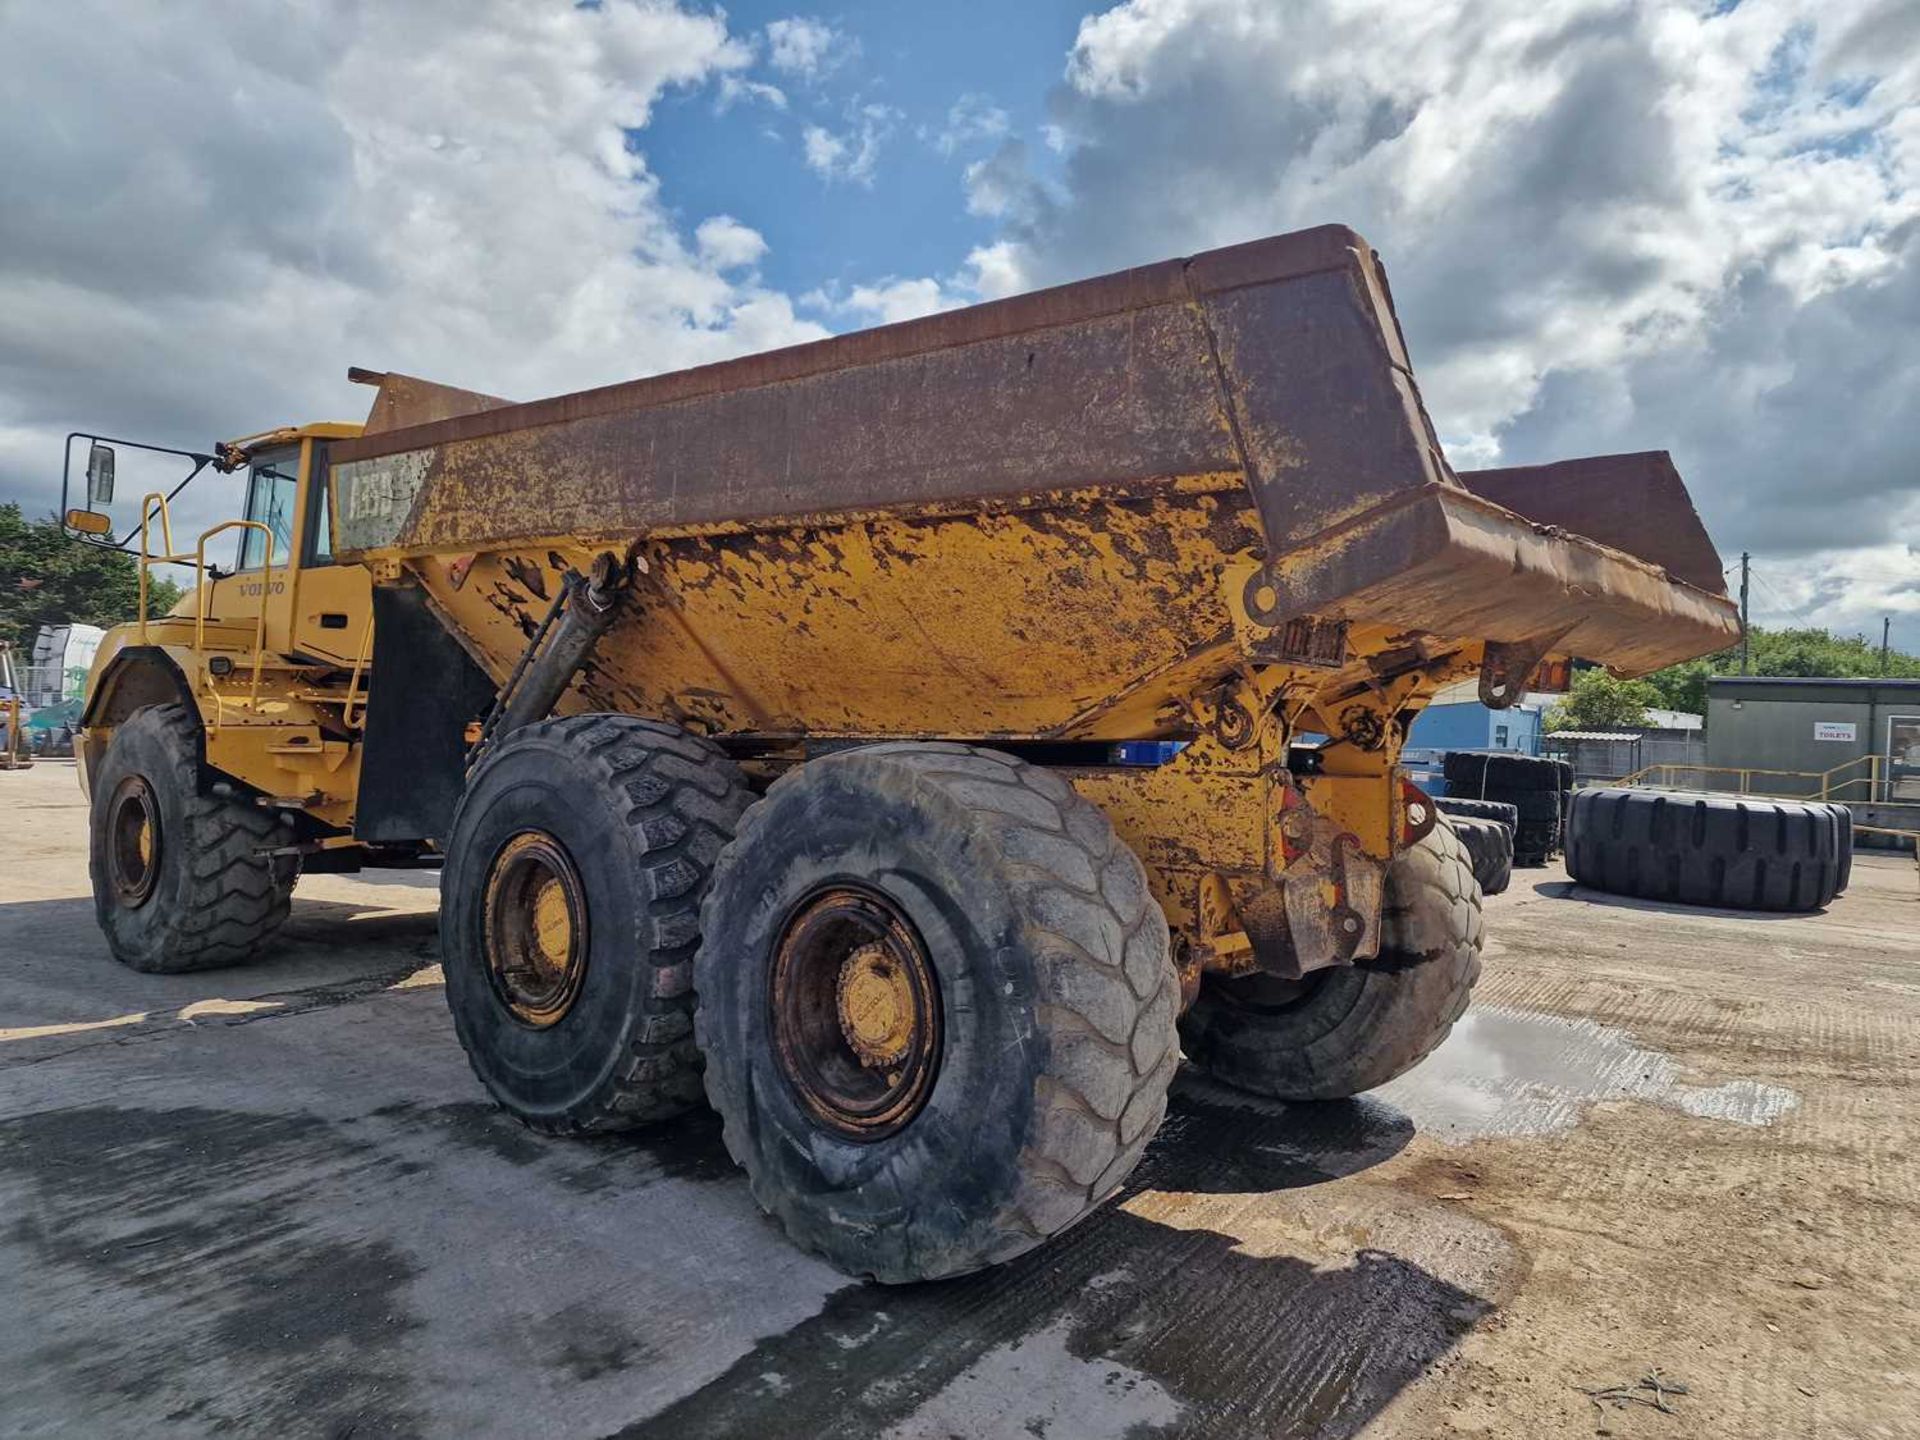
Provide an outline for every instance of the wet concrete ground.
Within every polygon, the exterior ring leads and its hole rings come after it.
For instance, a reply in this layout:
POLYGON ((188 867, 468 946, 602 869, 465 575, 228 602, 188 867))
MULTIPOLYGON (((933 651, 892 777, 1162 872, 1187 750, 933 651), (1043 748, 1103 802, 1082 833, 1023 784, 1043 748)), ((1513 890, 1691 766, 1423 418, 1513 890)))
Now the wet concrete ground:
MULTIPOLYGON (((105 957, 86 896, 83 813, 69 768, 43 765, 0 787, 0 1435, 1004 1436, 1592 1434, 1598 1417, 1620 1434, 1899 1434, 1920 1377, 1897 1337, 1843 1351, 1827 1330, 1865 1332, 1891 1292, 1824 1259, 1822 1303, 1847 1296, 1792 1365, 1757 1358, 1795 1323, 1660 1231, 1699 1194, 1775 1216, 1796 1158, 1817 1151, 1836 1178, 1815 1205, 1802 1178, 1791 1189, 1819 1234, 1854 1224, 1838 1194, 1867 1192, 1877 1244, 1920 1241, 1911 1159, 1861 1131, 1850 1049, 1875 1010, 1913 1031, 1917 895, 1910 861, 1870 858, 1829 915, 1782 921, 1605 902, 1572 890, 1558 871, 1523 871, 1490 909, 1494 943, 1476 1010, 1425 1067, 1373 1096, 1332 1106, 1267 1106, 1185 1077, 1166 1125, 1122 1200, 1016 1264, 941 1286, 858 1286, 793 1250, 757 1212, 704 1115, 633 1138, 586 1143, 537 1138, 488 1108, 450 1033, 435 970, 432 876, 312 877, 301 885, 287 950, 249 969, 178 978, 134 976, 105 957), (1687 1417, 1599 1412, 1581 1389, 1678 1353, 1697 1363, 1687 1417), (1684 1192, 1646 1193, 1647 1158, 1682 1157, 1684 1192), (1769 986, 1818 1025, 1787 1036, 1768 1009, 1769 986), (1677 1271, 1723 1293, 1677 1298, 1664 1279, 1677 1271), (1687 1313, 1697 1300, 1736 1326, 1724 1339, 1687 1313), (1560 1284, 1601 1267, 1605 1297, 1560 1284), (1786 1388, 1774 1371, 1816 1378, 1817 1399, 1786 1388)), ((1914 1046, 1897 1039, 1877 1068, 1882 1126, 1911 1118, 1914 1046)))

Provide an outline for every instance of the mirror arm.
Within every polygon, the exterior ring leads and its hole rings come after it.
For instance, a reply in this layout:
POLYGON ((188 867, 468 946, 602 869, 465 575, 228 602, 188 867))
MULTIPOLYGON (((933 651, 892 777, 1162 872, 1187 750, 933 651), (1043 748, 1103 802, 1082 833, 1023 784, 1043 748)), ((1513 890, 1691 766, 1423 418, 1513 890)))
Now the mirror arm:
MULTIPOLYGON (((175 497, 212 462, 212 456, 194 455, 196 463, 192 471, 177 484, 166 495, 166 501, 170 504, 175 497)), ((134 525, 119 541, 115 542, 115 548, 125 549, 138 536, 138 526, 134 525)))

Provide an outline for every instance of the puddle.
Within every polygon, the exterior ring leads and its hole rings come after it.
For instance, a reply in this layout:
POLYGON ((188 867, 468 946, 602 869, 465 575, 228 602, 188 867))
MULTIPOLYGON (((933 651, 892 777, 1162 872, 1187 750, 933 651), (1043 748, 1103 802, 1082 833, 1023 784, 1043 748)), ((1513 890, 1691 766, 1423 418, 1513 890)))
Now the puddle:
POLYGON ((1588 1103, 1630 1098, 1665 1105, 1692 1115, 1752 1126, 1766 1126, 1798 1105, 1798 1095, 1782 1087, 1744 1079, 1715 1086, 1692 1086, 1679 1082, 1680 1067, 1670 1056, 1635 1046, 1626 1032, 1585 1019, 1567 1019, 1479 1003, 1468 1010, 1445 1043, 1412 1072, 1371 1094, 1408 1114, 1419 1132, 1444 1142, 1553 1133, 1573 1128, 1588 1103))
POLYGON ((1182 1416, 1182 1406, 1149 1375, 1103 1355, 1084 1360, 1068 1349, 1073 1323, 1062 1318, 1031 1335, 996 1346, 883 1435, 882 1440, 946 1440, 955 1436, 1043 1436, 1047 1440, 1097 1440, 1171 1425, 1182 1416))

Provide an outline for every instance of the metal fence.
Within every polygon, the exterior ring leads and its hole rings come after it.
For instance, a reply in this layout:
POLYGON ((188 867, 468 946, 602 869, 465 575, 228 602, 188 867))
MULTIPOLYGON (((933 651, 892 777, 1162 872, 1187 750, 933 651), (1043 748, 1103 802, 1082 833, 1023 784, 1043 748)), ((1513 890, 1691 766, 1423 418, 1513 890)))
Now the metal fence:
POLYGON ((1702 735, 1569 734, 1564 732, 1544 737, 1543 752, 1567 760, 1573 767, 1576 784, 1603 784, 1618 781, 1654 766, 1697 767, 1705 765, 1707 745, 1702 735))

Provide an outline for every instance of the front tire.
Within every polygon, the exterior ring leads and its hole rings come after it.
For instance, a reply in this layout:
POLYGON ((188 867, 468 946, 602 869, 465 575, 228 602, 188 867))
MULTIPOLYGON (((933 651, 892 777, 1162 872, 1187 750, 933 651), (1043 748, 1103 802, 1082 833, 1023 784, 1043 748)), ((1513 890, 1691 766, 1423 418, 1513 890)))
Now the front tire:
POLYGON ((699 942, 699 908, 713 864, 751 798, 737 767, 719 749, 668 724, 599 713, 536 723, 503 740, 469 781, 450 830, 443 878, 440 926, 447 998, 458 1037, 475 1073, 498 1104, 532 1128, 556 1135, 606 1132, 665 1119, 697 1104, 702 1093, 691 1019, 693 956, 699 942))
POLYGON ((132 969, 150 973, 181 973, 238 964, 253 959, 268 946, 288 917, 299 864, 295 857, 266 858, 258 852, 291 841, 291 832, 277 816, 251 803, 231 785, 202 775, 200 721, 179 703, 140 709, 115 729, 105 755, 90 781, 89 870, 99 924, 115 958, 132 969))
POLYGON ((1401 852, 1388 871, 1382 917, 1383 943, 1379 957, 1285 981, 1262 974, 1233 978, 1204 977, 1198 999, 1180 1021, 1188 1057, 1215 1079, 1248 1092, 1283 1100, 1325 1100, 1349 1097, 1382 1085, 1415 1066, 1446 1037, 1466 1006, 1479 972, 1483 933, 1480 891, 1464 846, 1448 825, 1440 822, 1418 843, 1401 852))
POLYGON ((1164 916, 1148 893, 1145 870, 1099 811, 1051 773, 996 752, 955 744, 887 743, 820 757, 783 777, 749 813, 720 862, 703 911, 698 1020, 709 1099, 758 1200, 796 1242, 849 1273, 897 1283, 959 1275, 1018 1255, 1082 1218, 1119 1188, 1160 1123, 1177 1058, 1177 988, 1164 916))

